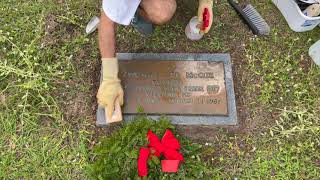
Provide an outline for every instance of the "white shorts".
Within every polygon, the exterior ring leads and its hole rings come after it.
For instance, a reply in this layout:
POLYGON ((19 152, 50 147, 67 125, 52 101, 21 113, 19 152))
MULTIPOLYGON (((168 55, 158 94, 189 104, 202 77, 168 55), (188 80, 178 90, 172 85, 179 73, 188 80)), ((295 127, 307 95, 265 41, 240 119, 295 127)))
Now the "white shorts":
POLYGON ((103 10, 107 17, 110 18, 113 22, 124 25, 129 25, 141 1, 142 0, 103 0, 103 10))

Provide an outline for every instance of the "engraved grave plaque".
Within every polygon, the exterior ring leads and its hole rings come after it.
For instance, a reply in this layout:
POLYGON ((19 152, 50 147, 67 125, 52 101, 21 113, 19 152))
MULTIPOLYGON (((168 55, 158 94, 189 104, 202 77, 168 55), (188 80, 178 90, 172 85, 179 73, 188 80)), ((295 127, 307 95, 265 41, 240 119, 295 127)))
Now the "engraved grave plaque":
POLYGON ((171 115, 175 114, 194 115, 227 115, 228 111, 224 75, 224 64, 221 62, 195 61, 171 61, 129 60, 124 60, 119 63, 120 67, 120 78, 122 82, 125 94, 125 104, 123 110, 123 114, 136 114, 138 106, 142 108, 146 114, 164 114, 171 115))
MULTIPOLYGON (((174 124, 197 125, 237 125, 238 122, 233 82, 231 62, 230 54, 173 53, 117 53, 120 68, 119 77, 121 79, 125 95, 125 103, 122 108, 123 116, 125 121, 132 121, 138 113, 137 110, 141 108, 151 118, 156 120, 162 115, 167 116, 174 124)), ((98 106, 97 113, 97 126, 106 126, 105 111, 103 107, 98 106)))

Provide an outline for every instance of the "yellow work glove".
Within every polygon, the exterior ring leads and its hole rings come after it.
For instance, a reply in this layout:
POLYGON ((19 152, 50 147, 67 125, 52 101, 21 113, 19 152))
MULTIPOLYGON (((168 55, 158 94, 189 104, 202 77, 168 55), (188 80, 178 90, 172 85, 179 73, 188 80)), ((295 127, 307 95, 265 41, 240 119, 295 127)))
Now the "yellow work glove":
POLYGON ((213 14, 212 10, 213 4, 213 0, 199 0, 198 15, 198 22, 202 23, 201 24, 201 28, 200 28, 202 33, 206 33, 210 30, 213 20, 213 14), (205 22, 203 20, 203 15, 205 11, 206 7, 208 10, 208 15, 209 21, 207 25, 209 26, 207 27, 203 30, 202 27, 205 22))
POLYGON ((112 119, 112 115, 114 111, 116 102, 117 101, 119 102, 122 107, 123 103, 123 99, 124 93, 118 77, 118 71, 119 71, 117 58, 102 58, 102 81, 99 88, 97 95, 97 99, 100 106, 106 107, 108 119, 112 119))

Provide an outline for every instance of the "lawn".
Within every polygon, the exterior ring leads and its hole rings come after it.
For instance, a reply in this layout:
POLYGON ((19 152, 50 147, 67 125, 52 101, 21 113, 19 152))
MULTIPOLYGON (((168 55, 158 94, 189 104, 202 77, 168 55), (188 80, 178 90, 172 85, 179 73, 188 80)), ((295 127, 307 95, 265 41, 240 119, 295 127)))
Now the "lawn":
MULTIPOLYGON (((96 95, 100 66, 100 59, 97 44, 97 34, 86 35, 84 31, 87 22, 100 11, 100 1, 88 0, 30 0, 26 1, 10 0, 1 0, 0 5, 0 167, 0 179, 90 179, 97 170, 92 170, 99 155, 104 155, 99 148, 114 154, 114 158, 105 159, 117 169, 122 168, 121 177, 135 177, 136 149, 129 149, 120 144, 125 142, 133 147, 146 143, 142 133, 151 128, 157 127, 160 134, 167 128, 173 128, 185 146, 183 150, 188 160, 178 175, 168 175, 152 170, 152 177, 158 176, 163 179, 182 179, 209 178, 226 179, 230 178, 253 179, 316 179, 320 177, 320 70, 308 56, 308 48, 320 38, 320 27, 306 33, 296 33, 292 32, 279 12, 269 0, 252 0, 251 2, 261 13, 273 29, 269 37, 255 37, 238 17, 225 0, 218 2, 214 1, 214 19, 212 31, 201 41, 191 42, 185 38, 184 29, 188 21, 196 12, 194 0, 178 0, 177 14, 169 24, 157 28, 154 34, 148 38, 143 37, 131 27, 117 26, 117 52, 216 52, 231 53, 240 125, 233 127, 173 126, 165 120, 159 123, 151 122, 144 116, 138 116, 136 123, 115 125, 105 128, 95 128, 96 95), (131 166, 122 166, 122 154, 129 153, 131 166), (121 149, 109 149, 110 143, 118 143, 121 149), (132 136, 132 140, 120 142, 124 139, 132 136), (127 131, 138 132, 133 134, 127 131)), ((103 167, 101 173, 114 167, 103 167)))

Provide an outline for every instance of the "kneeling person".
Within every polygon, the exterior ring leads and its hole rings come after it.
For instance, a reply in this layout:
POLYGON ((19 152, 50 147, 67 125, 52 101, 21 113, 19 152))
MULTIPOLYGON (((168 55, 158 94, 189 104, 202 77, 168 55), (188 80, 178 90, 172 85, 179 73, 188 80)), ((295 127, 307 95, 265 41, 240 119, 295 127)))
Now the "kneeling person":
MULTIPOLYGON (((116 45, 115 40, 115 24, 127 25, 131 24, 134 27, 141 33, 145 35, 150 35, 153 31, 153 25, 162 25, 168 22, 173 16, 177 8, 176 0, 103 0, 103 11, 101 14, 101 20, 99 28, 99 47, 102 59, 102 82, 100 85, 97 95, 97 99, 100 106, 106 107, 108 119, 111 119, 116 102, 123 106, 124 98, 124 93, 119 80, 118 75, 119 68, 117 59, 115 56, 115 49, 116 45)), ((212 22, 212 8, 213 0, 199 0, 198 17, 199 22, 202 22, 202 15, 205 9, 208 9, 209 13, 209 27, 202 31, 207 34, 211 26, 212 22)))

